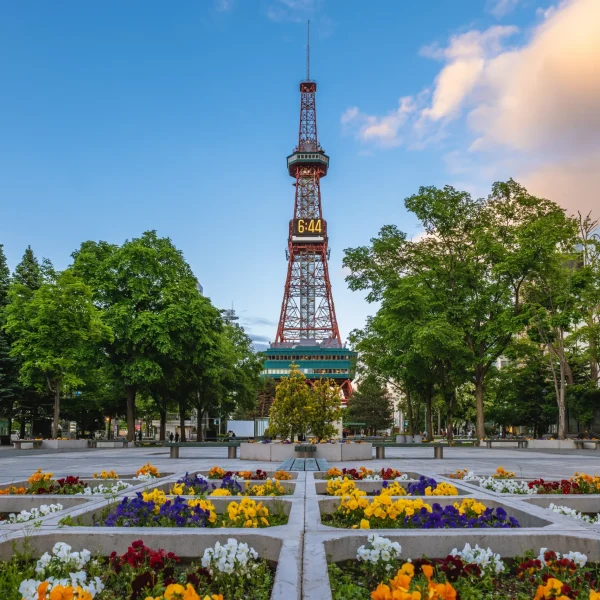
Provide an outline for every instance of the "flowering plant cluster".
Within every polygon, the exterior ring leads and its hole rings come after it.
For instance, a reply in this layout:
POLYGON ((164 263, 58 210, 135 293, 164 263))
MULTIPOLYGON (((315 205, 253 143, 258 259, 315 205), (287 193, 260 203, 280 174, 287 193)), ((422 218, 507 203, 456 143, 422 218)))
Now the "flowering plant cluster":
POLYGON ((93 558, 88 550, 74 552, 64 543, 55 544, 51 554, 47 553, 37 561, 26 555, 16 555, 8 563, 0 563, 0 588, 3 600, 234 600, 242 598, 265 600, 270 598, 273 581, 273 569, 264 559, 260 559, 253 548, 230 538, 224 546, 218 543, 212 548, 207 548, 201 558, 201 563, 183 563, 176 554, 160 549, 156 550, 148 547, 140 540, 133 542, 124 554, 112 553, 108 559, 93 558))
POLYGON ((23 510, 17 514, 13 513, 9 514, 8 518, 4 520, 0 520, 0 525, 5 524, 14 524, 38 520, 50 514, 63 510, 63 505, 56 503, 58 504, 42 505, 38 508, 33 508, 29 511, 23 510))
POLYGON ((93 478, 96 479, 100 478, 101 479, 119 479, 119 475, 113 470, 108 471, 104 470, 103 470, 99 473, 93 473, 93 478))
POLYGON ((197 496, 205 497, 210 496, 281 496, 290 493, 275 479, 267 478, 263 484, 248 486, 245 490, 245 480, 240 480, 233 476, 226 474, 218 486, 198 474, 190 475, 186 473, 185 477, 181 478, 174 484, 170 490, 170 494, 176 495, 197 496))
POLYGON ((186 498, 179 496, 173 498, 168 496, 162 491, 156 489, 151 492, 137 493, 135 498, 125 497, 119 504, 109 506, 103 510, 95 525, 109 527, 265 527, 287 523, 287 517, 281 514, 269 515, 269 509, 261 503, 245 497, 239 502, 230 502, 222 515, 217 515, 214 504, 208 499, 200 497, 186 498))
POLYGON ((143 480, 151 480, 161 477, 160 473, 157 467, 153 466, 150 462, 148 462, 137 470, 134 479, 143 480))
POLYGON ((429 504, 420 499, 411 500, 402 498, 394 500, 389 495, 378 495, 370 501, 361 490, 355 490, 348 495, 342 496, 339 505, 334 513, 322 516, 324 523, 337 527, 366 529, 375 528, 412 528, 427 529, 450 528, 508 528, 521 527, 515 517, 509 517, 503 508, 489 508, 477 500, 470 498, 443 507, 437 503, 429 504))
MULTIPOLYGON (((240 471, 227 471, 219 466, 214 466, 209 470, 208 479, 222 479, 227 478, 234 479, 238 481, 261 480, 268 480, 268 473, 260 469, 258 469, 254 472, 250 470, 240 471)), ((292 479, 288 472, 281 470, 276 473, 275 478, 278 479, 292 479)))
POLYGON ((408 484, 408 494, 415 496, 443 496, 458 495, 458 490, 453 485, 443 482, 439 484, 432 478, 421 476, 418 482, 408 484))
POLYGON ((548 508, 552 511, 556 513, 564 515, 584 522, 590 524, 600 524, 600 512, 594 516, 587 515, 576 510, 566 506, 556 505, 553 503, 551 503, 548 508))
POLYGON ((57 480, 53 479, 53 473, 49 472, 44 473, 40 468, 28 478, 28 485, 26 488, 22 486, 18 488, 15 485, 0 491, 0 495, 26 494, 39 495, 71 495, 83 493, 87 485, 79 477, 69 476, 57 480))
POLYGON ((588 565, 586 556, 577 552, 569 552, 564 555, 542 548, 538 557, 532 551, 505 563, 492 549, 466 544, 462 550, 455 549, 444 558, 401 559, 402 549, 399 543, 374 535, 369 535, 369 545, 358 547, 356 560, 329 565, 330 581, 334 600, 368 600, 426 600, 438 599, 456 600, 462 599, 476 600, 505 599, 510 598, 544 600, 598 600, 600 596, 598 590, 600 570, 597 565, 588 565))
MULTIPOLYGON (((376 490, 369 495, 377 496, 381 495, 398 496, 447 496, 458 495, 458 491, 453 485, 443 482, 439 484, 433 479, 421 476, 419 482, 408 484, 408 491, 396 480, 390 481, 385 479, 380 490, 376 490)), ((327 480, 326 492, 328 495, 343 496, 348 494, 356 490, 356 485, 354 481, 345 476, 343 479, 336 478, 327 480)))
POLYGON ((401 472, 391 468, 383 468, 377 473, 374 471, 363 466, 361 466, 358 470, 354 468, 350 469, 342 468, 344 469, 333 468, 329 469, 324 479, 341 479, 345 478, 353 480, 363 480, 367 481, 378 480, 389 480, 398 479, 405 480, 409 478, 405 475, 401 474, 401 472))
POLYGON ((529 487, 527 482, 523 481, 505 480, 501 480, 490 478, 477 478, 480 482, 480 486, 484 489, 490 490, 498 493, 513 494, 533 494, 537 493, 535 489, 529 487))
POLYGON ((80 600, 92 600, 103 590, 104 586, 99 576, 100 572, 99 564, 91 559, 91 553, 86 550, 79 552, 71 552, 71 547, 65 543, 59 542, 53 547, 52 554, 46 552, 36 563, 32 578, 24 579, 20 584, 18 591, 24 600, 49 600, 73 598, 80 600))
POLYGON ((499 479, 511 479, 515 478, 515 473, 511 471, 507 471, 503 466, 499 466, 496 471, 492 476, 492 478, 499 479))
POLYGON ((458 469, 453 473, 449 475, 450 480, 451 479, 457 479, 461 480, 465 478, 469 473, 469 471, 466 467, 465 469, 458 469))
POLYGON ((253 500, 248 498, 244 498, 239 502, 231 502, 227 507, 227 512, 223 522, 223 527, 242 527, 247 528, 268 527, 270 526, 268 518, 269 514, 269 510, 261 502, 257 503, 253 500))

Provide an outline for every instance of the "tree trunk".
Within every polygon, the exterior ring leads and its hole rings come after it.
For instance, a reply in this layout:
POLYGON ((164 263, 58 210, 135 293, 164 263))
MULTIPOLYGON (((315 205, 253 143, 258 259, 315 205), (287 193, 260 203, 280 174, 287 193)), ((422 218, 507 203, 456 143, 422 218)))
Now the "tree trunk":
POLYGON ((60 380, 55 380, 54 385, 54 408, 52 428, 52 437, 56 440, 58 432, 58 427, 60 415, 60 380))
POLYGON ((131 385, 126 385, 127 403, 127 438, 129 442, 135 442, 135 411, 136 387, 131 385))
POLYGON ((431 394, 432 393, 428 392, 425 397, 426 409, 426 426, 425 426, 427 433, 427 441, 430 442, 433 440, 433 426, 432 403, 432 399, 431 394))
POLYGON ((558 395, 557 397, 558 401, 558 440, 564 440, 566 436, 566 420, 565 397, 565 392, 566 374, 565 366, 566 362, 563 357, 560 362, 560 375, 558 395))
POLYGON ((204 412, 199 405, 197 408, 197 440, 199 441, 203 441, 202 422, 204 412))
POLYGON ((186 403, 183 401, 179 401, 179 416, 181 433, 180 434, 180 441, 183 442, 188 441, 186 440, 185 425, 185 415, 186 403))
POLYGON ((159 441, 165 441, 166 437, 166 427, 167 413, 166 408, 160 407, 159 406, 160 424, 159 441))
POLYGON ((446 418, 447 430, 447 440, 449 444, 452 442, 453 436, 453 408, 455 396, 455 391, 446 394, 447 414, 446 418))
POLYGON ((408 430, 409 435, 414 435, 414 420, 412 408, 412 403, 409 389, 406 391, 407 407, 407 413, 409 424, 409 432, 408 430))
POLYGON ((437 424, 438 428, 437 433, 439 435, 441 435, 441 409, 442 408, 438 407, 437 412, 437 424))
POLYGON ((484 406, 483 397, 484 399, 484 382, 485 374, 482 365, 478 364, 475 369, 475 388, 476 410, 476 435, 478 440, 481 440, 485 438, 485 429, 484 406))
MULTIPOLYGON (((20 420, 19 438, 22 439, 26 438, 25 437, 25 429, 26 431, 25 422, 25 417, 24 413, 21 413, 20 420)), ((33 429, 32 431, 32 438, 33 436, 33 429)))

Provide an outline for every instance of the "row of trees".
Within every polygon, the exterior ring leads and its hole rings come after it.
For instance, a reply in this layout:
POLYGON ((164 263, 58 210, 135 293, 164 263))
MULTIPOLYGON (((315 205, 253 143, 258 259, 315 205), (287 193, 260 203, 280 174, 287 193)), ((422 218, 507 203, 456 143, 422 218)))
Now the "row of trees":
POLYGON ((496 183, 487 199, 476 199, 447 185, 444 189, 425 187, 404 201, 407 209, 416 216, 424 233, 420 239, 412 240, 394 225, 384 226, 369 246, 345 250, 344 266, 352 273, 346 278, 352 290, 366 290, 368 301, 379 303, 379 308, 363 329, 352 332, 351 340, 360 353, 363 367, 403 394, 411 431, 415 430, 421 405, 425 405, 425 430, 432 436, 434 406, 442 404, 450 437, 455 409, 467 413, 469 403, 474 407, 477 437, 485 437, 486 412, 506 424, 548 423, 549 411, 540 409, 552 390, 560 439, 565 438, 567 401, 577 419, 590 421, 598 395, 600 351, 600 243, 594 232, 598 224, 589 217, 572 218, 554 202, 532 196, 514 180, 496 183), (495 366, 501 355, 510 359, 510 368, 498 371, 495 366), (536 399, 537 413, 525 418, 533 394, 536 399))
POLYGON ((73 262, 66 270, 57 273, 48 261, 38 262, 30 247, 11 275, 0 245, 0 416, 19 420, 23 434, 25 423, 49 417, 48 407, 52 406, 53 436, 56 437, 63 400, 67 415, 91 431, 102 428, 105 416, 126 415, 129 441, 134 439, 136 403, 150 406, 161 419, 160 435, 164 440, 167 412, 175 410, 180 414, 182 434, 185 438, 184 420, 194 408, 198 418, 198 433, 204 415, 209 412, 227 415, 239 407, 254 405, 260 384, 261 359, 254 352, 249 338, 240 327, 223 319, 221 313, 198 291, 198 282, 181 253, 168 238, 161 238, 151 231, 120 245, 88 241, 72 254, 73 262))

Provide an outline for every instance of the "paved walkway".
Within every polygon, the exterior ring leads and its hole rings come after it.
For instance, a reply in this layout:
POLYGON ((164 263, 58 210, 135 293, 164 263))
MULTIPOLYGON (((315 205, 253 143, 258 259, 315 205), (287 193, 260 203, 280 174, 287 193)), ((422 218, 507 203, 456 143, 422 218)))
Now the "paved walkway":
MULTIPOLYGON (((197 448, 183 449, 179 460, 170 459, 168 450, 159 447, 155 448, 115 449, 102 449, 70 451, 24 450, 0 449, 0 484, 25 479, 38 468, 51 471, 58 477, 70 474, 90 475, 103 469, 112 469, 122 473, 133 472, 145 463, 150 462, 158 467, 161 472, 205 470, 216 464, 226 468, 238 469, 275 468, 276 463, 245 461, 227 459, 227 448, 197 448)), ((515 472, 517 476, 550 478, 569 477, 576 471, 583 471, 590 474, 600 474, 600 452, 592 450, 574 451, 544 451, 509 449, 459 448, 444 449, 444 460, 433 460, 431 448, 392 448, 386 451, 386 459, 369 461, 370 468, 393 467, 403 471, 423 471, 447 475, 458 469, 467 468, 479 475, 488 475, 493 473, 499 465, 515 472)), ((363 463, 330 463, 340 467, 356 467, 363 463)))

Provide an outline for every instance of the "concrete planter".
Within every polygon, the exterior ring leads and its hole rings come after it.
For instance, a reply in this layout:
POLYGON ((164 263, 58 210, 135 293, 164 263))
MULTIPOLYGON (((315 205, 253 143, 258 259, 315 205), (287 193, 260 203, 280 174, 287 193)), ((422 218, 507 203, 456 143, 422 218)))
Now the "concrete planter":
MULTIPOLYGON (((402 474, 404 474, 408 477, 408 481, 404 480, 405 483, 409 483, 412 481, 418 481, 423 474, 421 473, 405 471, 402 471, 402 474)), ((311 473, 315 480, 325 480, 328 472, 322 471, 316 471, 311 473)), ((432 477, 437 478, 436 481, 446 480, 445 479, 436 475, 427 475, 432 477)), ((378 472, 378 469, 372 469, 376 472, 378 472)), ((398 480, 402 485, 403 481, 398 480)))
MULTIPOLYGON (((370 494, 383 488, 383 481, 363 481, 359 480, 354 482, 357 489, 362 490, 370 494)), ((315 487, 317 495, 326 495, 327 481, 320 480, 322 481, 315 481, 315 487)), ((462 489, 457 486, 458 496, 464 496, 471 495, 476 492, 462 489)), ((417 483, 417 481, 411 480, 398 481, 398 483, 407 490, 409 483, 417 483)), ((456 496, 447 496, 443 497, 437 497, 438 501, 447 498, 456 498, 456 496)))
POLYGON ((528 440, 527 445, 528 448, 549 449, 575 449, 575 445, 573 440, 528 440))
MULTIPOLYGON (((505 509, 509 516, 515 517, 519 522, 521 528, 512 531, 521 531, 525 528, 541 528, 549 526, 553 523, 544 517, 544 513, 532 510, 525 512, 529 508, 514 502, 503 502, 487 497, 481 497, 476 498, 484 503, 486 507, 496 508, 501 507, 505 509)), ((339 498, 330 497, 307 503, 307 515, 306 519, 316 523, 315 530, 344 531, 344 529, 335 528, 322 523, 321 516, 325 514, 335 512, 340 502, 339 498)), ((424 503, 432 504, 437 503, 444 507, 456 501, 456 497, 420 497, 424 503)), ((431 533, 438 537, 445 535, 447 531, 460 531, 458 530, 419 530, 422 536, 431 533)), ((397 532, 397 529, 378 529, 372 530, 386 536, 391 532, 397 532)), ((463 531, 475 531, 473 528, 463 531)), ((502 531, 497 529, 493 531, 502 531)))
POLYGON ((124 448, 128 447, 128 442, 120 441, 97 441, 95 447, 100 449, 101 448, 124 448))
POLYGON ((47 515, 38 519, 16 524, 0 524, 0 536, 4 531, 17 530, 25 528, 31 528, 35 523, 40 522, 43 524, 50 519, 57 518, 61 518, 67 514, 71 509, 85 505, 89 505, 91 499, 78 496, 52 496, 30 495, 10 495, 6 496, 0 496, 0 513, 13 513, 17 514, 24 510, 31 511, 34 507, 39 509, 42 505, 61 504, 64 510, 47 515))
MULTIPOLYGON (((191 474, 196 474, 208 478, 209 471, 205 470, 206 471, 195 471, 191 474)), ((268 470, 262 469, 267 473, 267 477, 272 478, 275 476, 276 472, 275 470, 268 470)), ((292 480, 298 479, 300 473, 292 471, 293 472, 288 472, 292 480)), ((247 470, 243 468, 235 469, 225 469, 226 471, 229 470, 234 471, 232 472, 247 470)), ((222 481, 219 479, 209 479, 209 481, 216 482, 222 481)), ((253 483, 260 483, 260 480, 253 480, 253 483)), ((284 480, 282 483, 286 482, 284 480)))
POLYGON ((83 449, 88 447, 88 440, 43 440, 41 445, 42 449, 83 449))
MULTIPOLYGON (((280 481, 281 486, 289 493, 285 496, 267 497, 264 498, 287 498, 291 496, 303 496, 304 492, 304 486, 297 486, 296 481, 280 481)), ((170 481, 151 486, 151 490, 156 489, 163 491, 168 494, 170 489, 175 485, 175 481, 170 481)), ((262 484, 265 482, 260 480, 252 481, 247 481, 239 482, 244 491, 253 486, 262 484)), ((221 485, 221 480, 207 480, 217 488, 221 485)), ((230 500, 239 500, 241 496, 224 497, 230 500)), ((224 498, 222 497, 209 497, 208 499, 212 501, 217 498, 224 498)), ((122 495, 128 495, 125 491, 122 495)), ((260 497, 252 497, 256 499, 260 497)))
POLYGON ((87 549, 94 553, 107 555, 114 550, 119 554, 125 553, 133 541, 140 539, 151 548, 174 552, 181 558, 198 563, 205 549, 214 546, 217 541, 224 545, 232 537, 253 547, 261 557, 277 563, 277 566, 271 600, 300 600, 301 580, 301 535, 292 536, 282 533, 248 533, 248 530, 227 529, 217 530, 196 530, 178 528, 166 533, 156 528, 124 528, 112 530, 93 528, 66 528, 58 530, 47 530, 28 537, 26 541, 16 534, 0 542, 0 560, 9 560, 13 553, 13 543, 22 552, 25 541, 34 557, 39 557, 45 552, 51 552, 54 545, 58 542, 65 542, 77 551, 87 549))
POLYGON ((398 434, 400 435, 396 435, 396 443, 407 443, 407 436, 404 434, 398 434))
MULTIPOLYGON (((330 462, 353 461, 372 460, 372 443, 362 443, 360 444, 318 444, 316 453, 314 453, 314 458, 326 459, 330 462)), ((242 443, 240 446, 240 459, 245 460, 281 462, 291 458, 299 458, 295 448, 294 444, 256 444, 242 443)))
POLYGON ((422 444, 423 438, 423 436, 419 434, 415 434, 413 437, 413 443, 416 444, 422 444))
MULTIPOLYGON (((477 544, 485 548, 489 547, 505 558, 521 555, 527 550, 533 550, 537 553, 542 546, 563 553, 573 550, 580 551, 588 556, 588 560, 593 562, 600 560, 600 535, 590 531, 582 532, 564 530, 556 531, 542 529, 533 532, 521 533, 505 530, 472 530, 446 530, 442 532, 428 532, 409 530, 403 533, 385 531, 382 535, 400 543, 402 547, 402 558, 418 558, 425 556, 432 558, 444 558, 455 548, 462 549, 467 542, 473 546, 477 544)), ((312 600, 332 600, 327 568, 328 558, 332 563, 355 559, 357 547, 368 543, 368 533, 358 535, 355 531, 339 530, 333 534, 310 532, 305 535, 303 563, 303 597, 312 600)))

